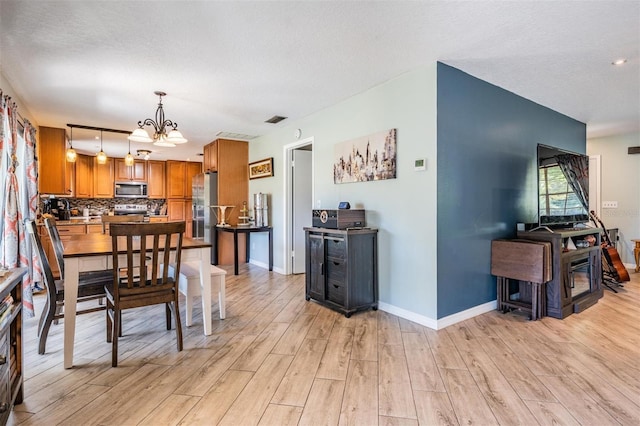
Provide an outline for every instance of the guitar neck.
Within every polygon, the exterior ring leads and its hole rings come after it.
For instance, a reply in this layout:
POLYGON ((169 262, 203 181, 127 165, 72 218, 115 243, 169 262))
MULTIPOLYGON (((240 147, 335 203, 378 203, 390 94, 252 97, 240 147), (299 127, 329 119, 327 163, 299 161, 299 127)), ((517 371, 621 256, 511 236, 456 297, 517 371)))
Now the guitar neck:
POLYGON ((595 224, 600 226, 603 230, 604 239, 608 246, 613 246, 613 244, 611 240, 610 239, 608 231, 601 220, 595 213, 596 212, 592 211, 590 212, 595 224))

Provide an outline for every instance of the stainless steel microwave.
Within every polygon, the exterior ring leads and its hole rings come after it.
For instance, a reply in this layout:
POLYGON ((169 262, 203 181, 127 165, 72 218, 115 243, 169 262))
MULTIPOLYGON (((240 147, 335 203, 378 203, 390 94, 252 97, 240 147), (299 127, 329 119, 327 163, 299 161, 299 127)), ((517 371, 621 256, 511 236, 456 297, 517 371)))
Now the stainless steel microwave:
POLYGON ((115 182, 115 197, 128 198, 148 198, 147 183, 143 182, 115 182))

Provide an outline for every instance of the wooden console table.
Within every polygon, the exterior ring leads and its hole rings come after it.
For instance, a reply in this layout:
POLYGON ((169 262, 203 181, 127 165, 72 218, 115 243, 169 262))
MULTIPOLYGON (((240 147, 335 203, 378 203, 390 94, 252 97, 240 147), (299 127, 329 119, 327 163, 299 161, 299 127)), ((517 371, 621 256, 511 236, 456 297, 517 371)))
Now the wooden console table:
POLYGON ((269 271, 273 271, 273 229, 269 226, 256 227, 248 226, 213 226, 214 232, 212 252, 214 265, 218 265, 218 238, 220 232, 228 232, 233 233, 234 255, 234 275, 238 275, 239 266, 238 263, 238 233, 245 234, 246 238, 245 244, 246 256, 246 262, 249 263, 250 251, 250 234, 254 232, 268 232, 269 267, 269 271))
POLYGON ((640 239, 632 239, 631 241, 635 243, 634 252, 634 256, 636 264, 635 271, 635 272, 639 272, 640 270, 640 239))

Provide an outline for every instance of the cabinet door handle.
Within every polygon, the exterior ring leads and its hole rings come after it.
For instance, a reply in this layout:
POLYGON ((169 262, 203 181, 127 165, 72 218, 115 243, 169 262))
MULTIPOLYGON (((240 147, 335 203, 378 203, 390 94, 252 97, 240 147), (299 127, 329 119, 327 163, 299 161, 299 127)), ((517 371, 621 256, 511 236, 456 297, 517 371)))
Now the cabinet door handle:
POLYGON ((322 275, 326 274, 324 272, 324 265, 326 264, 322 263, 320 265, 320 274, 322 275))

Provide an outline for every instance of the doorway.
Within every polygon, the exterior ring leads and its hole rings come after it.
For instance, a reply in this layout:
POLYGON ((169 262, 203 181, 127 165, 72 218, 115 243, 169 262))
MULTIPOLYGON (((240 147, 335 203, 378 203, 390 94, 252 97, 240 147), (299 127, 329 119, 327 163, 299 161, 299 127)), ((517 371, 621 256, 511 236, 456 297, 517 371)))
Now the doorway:
POLYGON ((314 191, 313 178, 313 138, 309 138, 284 146, 286 163, 285 168, 286 195, 285 222, 286 226, 285 245, 285 274, 296 274, 305 273, 305 234, 303 228, 311 226, 314 191))

